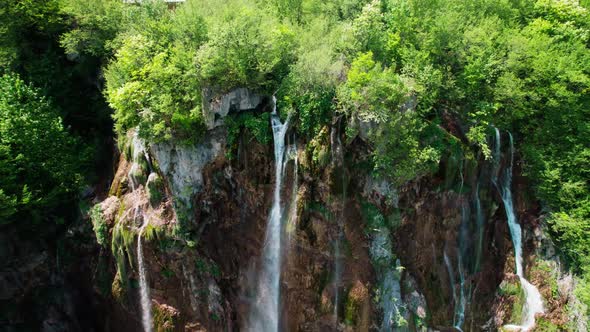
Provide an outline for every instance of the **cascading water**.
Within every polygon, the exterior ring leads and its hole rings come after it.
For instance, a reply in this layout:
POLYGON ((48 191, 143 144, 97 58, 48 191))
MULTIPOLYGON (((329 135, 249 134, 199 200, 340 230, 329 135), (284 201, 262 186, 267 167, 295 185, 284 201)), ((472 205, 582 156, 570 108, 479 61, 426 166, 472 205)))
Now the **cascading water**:
POLYGON ((448 273, 452 291, 453 301, 455 304, 455 306, 457 306, 458 300, 455 283, 455 276, 451 261, 450 260, 448 256, 445 248, 443 252, 443 259, 448 273))
POLYGON ((152 326, 151 309, 149 291, 146 275, 143 257, 142 241, 141 241, 144 230, 148 223, 149 222, 145 221, 144 222, 140 229, 138 237, 137 252, 138 261, 140 294, 140 298, 142 313, 142 324, 145 332, 152 332, 152 326))
POLYGON ((462 327, 465 319, 465 311, 467 303, 466 302, 464 269, 460 253, 458 256, 459 284, 459 303, 456 305, 454 323, 454 327, 460 331, 462 331, 462 327))
POLYGON ((289 118, 282 124, 276 110, 276 99, 273 95, 274 108, 271 117, 271 124, 273 133, 275 162, 275 183, 273 201, 265 237, 265 243, 262 256, 262 268, 258 279, 257 298, 252 311, 249 323, 248 331, 263 332, 275 332, 279 330, 279 310, 280 288, 281 256, 281 230, 282 210, 280 193, 283 177, 283 160, 285 153, 285 136, 288 126, 289 118))
POLYGON ((344 172, 342 171, 344 161, 341 141, 339 135, 338 127, 335 129, 333 129, 331 134, 332 160, 334 167, 339 168, 342 170, 341 176, 342 196, 341 204, 336 218, 338 228, 338 232, 334 247, 334 275, 333 279, 334 295, 334 302, 333 318, 336 325, 338 322, 338 309, 342 271, 341 243, 344 236, 344 227, 343 223, 344 219, 344 206, 346 198, 344 172))
MULTIPOLYGON (((139 278, 139 284, 142 325, 145 332, 152 332, 151 304, 144 262, 142 243, 142 237, 144 230, 148 223, 142 212, 142 225, 139 230, 137 248, 137 255, 139 278)), ((127 175, 133 193, 140 184, 136 174, 141 173, 141 163, 145 162, 151 172, 152 168, 148 152, 144 141, 140 139, 136 130, 132 138, 132 164, 127 175)), ((133 219, 135 223, 141 210, 140 205, 135 203, 133 219)))
MULTIPOLYGON (((500 191, 506 212, 508 224, 514 248, 516 267, 516 271, 524 291, 525 301, 522 311, 523 312, 521 325, 506 325, 504 328, 524 331, 528 331, 535 326, 535 314, 544 312, 542 298, 537 288, 526 280, 524 276, 522 252, 522 231, 520 225, 517 221, 514 209, 511 188, 514 151, 512 135, 509 132, 510 146, 510 163, 500 183, 493 179, 500 191)), ((500 151, 500 137, 499 130, 496 129, 496 161, 499 165, 500 151)))
POLYGON ((288 213, 285 227, 286 241, 286 247, 290 249, 290 245, 293 235, 295 232, 297 221, 297 206, 298 178, 298 158, 297 147, 295 143, 294 143, 288 147, 287 152, 287 156, 283 164, 283 172, 285 171, 285 167, 289 160, 293 160, 294 164, 292 189, 291 190, 291 197, 289 205, 289 209, 288 213))
MULTIPOLYGON (((457 261, 457 269, 459 282, 457 286, 455 279, 455 273, 450 260, 445 249, 443 253, 444 262, 446 266, 450 281, 450 285, 452 290, 454 308, 453 323, 453 327, 461 332, 465 317, 465 312, 467 303, 466 299, 465 280, 465 270, 462 258, 469 256, 470 232, 469 224, 470 218, 470 213, 466 202, 462 198, 461 213, 461 222, 457 239, 459 249, 456 253, 457 261)), ((459 168, 460 180, 459 194, 463 195, 464 183, 464 162, 462 161, 459 168)))
POLYGON ((378 291, 379 306, 383 314, 380 330, 384 332, 393 330, 398 331, 406 331, 407 318, 407 310, 402 301, 400 279, 401 281, 400 263, 399 258, 396 262, 394 255, 388 229, 383 227, 374 231, 370 248, 370 253, 375 264, 379 284, 378 291))

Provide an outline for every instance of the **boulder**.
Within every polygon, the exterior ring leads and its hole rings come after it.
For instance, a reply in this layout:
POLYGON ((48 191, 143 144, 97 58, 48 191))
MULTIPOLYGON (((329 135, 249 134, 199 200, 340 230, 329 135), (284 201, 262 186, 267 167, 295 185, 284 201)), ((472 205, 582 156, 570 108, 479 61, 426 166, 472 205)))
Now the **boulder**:
POLYGON ((210 130, 221 125, 223 125, 225 117, 230 113, 256 109, 260 106, 263 100, 262 96, 253 92, 246 88, 237 88, 227 93, 217 97, 213 96, 213 93, 209 90, 205 90, 203 93, 203 117, 208 129, 210 130))

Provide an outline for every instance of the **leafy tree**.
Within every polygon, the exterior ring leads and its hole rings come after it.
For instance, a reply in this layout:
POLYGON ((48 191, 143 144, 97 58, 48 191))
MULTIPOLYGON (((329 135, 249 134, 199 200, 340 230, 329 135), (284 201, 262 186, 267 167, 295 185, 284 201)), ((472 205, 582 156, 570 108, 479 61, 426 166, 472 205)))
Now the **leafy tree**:
POLYGON ((0 225, 17 221, 25 222, 28 220, 34 222, 57 218, 60 207, 75 198, 81 178, 77 161, 83 158, 76 158, 76 143, 64 129, 57 109, 35 89, 14 75, 5 74, 0 79, 0 199, 0 225))
POLYGON ((123 45, 117 52, 116 56, 117 60, 110 65, 105 75, 107 80, 107 99, 115 111, 114 115, 116 130, 121 136, 129 129, 139 126, 140 135, 154 141, 167 140, 173 138, 180 140, 190 140, 195 137, 200 137, 204 129, 201 111, 201 91, 192 61, 194 53, 179 45, 171 49, 164 49, 143 35, 130 35, 124 40, 123 45))
POLYGON ((217 86, 224 90, 238 86, 244 86, 269 92, 273 92, 281 78, 285 76, 289 65, 293 59, 294 35, 289 26, 278 22, 276 18, 258 8, 231 3, 223 7, 216 16, 207 19, 209 25, 207 43, 200 48, 197 55, 197 63, 199 67, 201 77, 206 84, 217 86))
POLYGON ((390 68, 382 68, 381 63, 373 61, 373 52, 368 52, 361 55, 354 60, 347 75, 347 80, 345 84, 339 86, 338 95, 339 100, 345 112, 351 115, 356 115, 363 121, 367 122, 374 121, 378 123, 386 122, 395 112, 401 105, 408 95, 409 90, 400 77, 390 68))
POLYGON ((98 1, 88 0, 60 0, 62 12, 72 17, 75 24, 72 29, 64 32, 60 38, 60 43, 65 50, 69 57, 76 58, 86 54, 101 58, 110 55, 111 51, 109 42, 115 39, 118 33, 123 30, 124 23, 128 23, 129 19, 128 11, 130 6, 123 3, 123 1, 113 0, 102 0, 98 1))
POLYGON ((437 163, 440 158, 440 152, 421 141, 421 136, 426 124, 413 109, 411 96, 412 82, 405 79, 396 74, 389 68, 383 68, 380 63, 374 61, 372 51, 360 55, 352 63, 347 76, 347 81, 338 88, 338 99, 343 110, 351 117, 371 128, 368 134, 375 150, 373 154, 375 169, 395 182, 400 184, 424 174, 431 170, 437 163))

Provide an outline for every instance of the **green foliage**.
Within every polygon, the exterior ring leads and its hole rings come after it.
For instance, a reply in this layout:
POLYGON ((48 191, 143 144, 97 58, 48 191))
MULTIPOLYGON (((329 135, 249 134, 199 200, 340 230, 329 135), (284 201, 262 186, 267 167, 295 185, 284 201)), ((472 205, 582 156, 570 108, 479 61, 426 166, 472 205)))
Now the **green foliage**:
MULTIPOLYGON (((272 142, 272 131, 270 127, 270 114, 268 113, 257 114, 250 112, 242 112, 234 115, 230 114, 225 120, 225 124, 228 132, 227 137, 227 146, 230 147, 230 151, 234 149, 238 139, 242 130, 247 130, 256 141, 261 144, 266 145, 272 142)), ((231 151, 230 153, 230 159, 231 157, 231 151)))
POLYGON ((387 220, 379 210, 372 204, 363 200, 361 206, 364 220, 366 224, 366 228, 371 231, 389 227, 387 220))
POLYGON ((178 316, 173 314, 175 313, 169 310, 165 307, 161 307, 157 305, 152 305, 153 315, 153 322, 154 330, 158 332, 170 332, 174 331, 176 326, 178 323, 178 316))
MULTIPOLYGON (((75 56, 65 53, 60 44, 61 35, 68 32, 73 25, 72 18, 68 12, 63 11, 62 0, 13 0, 0 3, 0 74, 18 73, 23 80, 40 89, 39 94, 48 97, 59 110, 65 127, 85 145, 78 146, 78 154, 85 156, 77 162, 84 169, 86 180, 92 182, 109 167, 102 167, 110 161, 111 148, 103 139, 112 133, 112 124, 107 106, 101 94, 99 80, 101 59, 95 56, 75 56)), ((69 220, 71 216, 64 216, 69 220)))
POLYGON ((109 42, 114 40, 120 30, 127 19, 126 10, 130 10, 129 6, 118 0, 61 0, 61 11, 75 18, 75 28, 65 32, 61 36, 60 43, 70 57, 79 57, 87 54, 92 56, 103 57, 110 55, 111 51, 109 47, 109 42))
POLYGON ((458 1, 390 0, 369 3, 353 21, 352 27, 356 38, 356 48, 363 53, 352 61, 346 83, 338 88, 338 100, 347 114, 356 114, 361 119, 388 124, 374 128, 370 138, 375 149, 374 162, 377 170, 400 182, 431 171, 445 148, 444 135, 424 133, 450 116, 464 124, 467 139, 489 159, 491 152, 486 142, 492 125, 511 130, 517 139, 517 147, 522 153, 525 171, 535 184, 539 196, 553 213, 549 220, 556 239, 574 269, 588 274, 590 239, 590 194, 588 179, 590 128, 587 124, 590 110, 590 53, 588 49, 590 34, 590 13, 572 1, 545 0, 533 1, 500 1, 482 0, 474 2, 458 1), (416 115, 390 117, 396 113, 408 92, 416 97, 416 115), (438 147, 430 145, 438 142, 438 147), (417 159, 417 167, 412 167, 417 159))
POLYGON ((128 281, 126 272, 127 270, 127 266, 133 266, 132 253, 133 246, 135 239, 135 233, 125 225, 123 223, 121 219, 125 210, 125 205, 121 203, 115 222, 115 225, 112 229, 111 251, 115 260, 117 268, 117 272, 120 277, 121 281, 126 281, 120 285, 124 288, 128 286, 127 281, 128 281))
POLYGON ((164 184, 162 179, 158 174, 152 173, 149 177, 146 184, 148 196, 151 206, 156 207, 162 201, 164 193, 164 184))
MULTIPOLYGON (((204 88, 222 92, 244 86, 263 94, 276 94, 281 114, 292 113, 293 126, 306 143, 313 170, 324 168, 329 160, 328 128, 335 116, 343 114, 348 122, 347 135, 364 138, 372 153, 363 164, 397 185, 434 171, 443 155, 455 153, 460 146, 462 158, 471 162, 479 151, 487 158, 492 154, 487 143, 491 125, 513 132, 522 167, 548 212, 553 237, 572 268, 586 280, 578 289, 579 296, 590 304, 590 147, 590 76, 590 15, 585 1, 541 0, 358 0, 233 0, 227 1, 189 0, 170 11, 163 1, 145 1, 131 6, 118 0, 19 0, 0 3, 0 74, 18 72, 22 80, 11 74, 0 79, 0 217, 3 223, 19 220, 61 220, 65 203, 75 198, 80 181, 80 168, 92 169, 86 150, 69 135, 79 136, 97 155, 110 149, 101 139, 109 135, 112 125, 107 105, 99 93, 102 83, 99 68, 106 61, 104 96, 114 111, 115 129, 122 141, 127 130, 138 128, 140 136, 151 142, 173 140, 195 145, 206 131, 201 108, 204 88)), ((264 145, 271 141, 268 114, 247 114, 227 118, 230 147, 243 129, 264 145)), ((119 225, 113 231, 113 254, 123 257, 131 235, 119 225)), ((187 221, 190 208, 176 201, 179 222, 187 221)))
MULTIPOLYGON (((354 295, 354 289, 350 289, 348 295, 345 300, 344 309, 344 323, 349 326, 354 326, 357 324, 361 314, 360 312, 362 304, 358 298, 354 295)), ((334 304, 337 306, 340 304, 336 303, 334 304)))
POLYGON ((535 330, 541 332, 555 332, 562 331, 564 330, 562 326, 557 325, 550 320, 543 317, 542 317, 535 321, 536 325, 535 330))
POLYGON ((373 155, 375 169, 380 173, 392 179, 394 183, 400 184, 435 170, 441 157, 441 151, 434 146, 427 144, 428 140, 422 135, 425 131, 426 127, 413 112, 405 112, 400 114, 391 120, 384 126, 380 127, 378 132, 374 133, 375 151, 373 155))
POLYGON ((361 121, 368 122, 384 123, 396 115, 408 92, 406 86, 398 75, 390 68, 383 68, 379 62, 373 61, 373 52, 368 52, 358 56, 352 63, 345 84, 339 86, 338 93, 338 99, 345 113, 351 116, 354 115, 359 117, 361 121))
POLYGON ((231 1, 221 6, 203 1, 194 0, 174 11, 161 10, 155 2, 139 5, 140 9, 132 12, 135 17, 112 45, 116 45, 115 60, 109 66, 105 74, 107 85, 106 93, 107 99, 115 111, 114 115, 116 131, 121 135, 131 128, 138 127, 140 136, 151 141, 176 140, 193 143, 203 135, 205 129, 201 107, 202 90, 206 86, 214 86, 224 91, 240 86, 249 87, 256 90, 271 91, 285 74, 293 58, 291 54, 294 37, 288 26, 278 22, 271 14, 239 1, 231 1))
POLYGON ((0 202, 0 224, 23 220, 37 221, 46 220, 56 220, 55 215, 59 208, 76 197, 81 177, 78 171, 77 159, 75 155, 76 142, 64 129, 57 108, 44 98, 38 90, 25 83, 15 75, 5 75, 0 78, 0 202))
POLYGON ((386 216, 382 214, 380 210, 374 205, 366 201, 361 201, 361 210, 364 222, 365 222, 365 230, 367 234, 373 233, 375 231, 379 231, 383 229, 387 229, 389 231, 393 231, 401 224, 400 216, 398 211, 386 216))
POLYGON ((327 127, 322 127, 321 131, 306 145, 307 152, 311 157, 312 164, 312 168, 316 170, 321 169, 328 165, 330 161, 331 155, 329 149, 328 132, 327 127))
POLYGON ((27 49, 31 40, 27 38, 23 38, 25 33, 33 39, 52 36, 61 31, 64 18, 59 13, 58 1, 54 0, 41 0, 37 1, 29 0, 22 0, 18 1, 3 1, 0 5, 0 21, 3 25, 0 29, 0 75, 23 64, 23 58, 28 58, 31 54, 24 54, 32 51, 27 49), (33 31, 28 31, 31 27, 33 31))
POLYGON ((433 170, 440 158, 440 153, 436 148, 429 146, 427 140, 421 139, 427 126, 425 122, 411 109, 412 97, 408 97, 411 86, 411 82, 404 80, 390 68, 383 69, 380 63, 374 61, 372 51, 360 55, 353 61, 349 70, 346 83, 340 86, 338 90, 338 100, 345 113, 360 122, 359 126, 370 126, 369 138, 375 150, 373 156, 375 169, 380 173, 390 178, 395 182, 400 184, 433 170))
POLYGON ((223 90, 241 85, 271 92, 276 85, 276 81, 286 73, 287 69, 293 58, 292 54, 294 35, 289 26, 279 23, 272 14, 260 8, 236 1, 232 1, 222 6, 214 17, 207 17, 208 28, 207 43, 200 48, 197 54, 197 64, 200 70, 200 77, 209 85, 220 86, 223 90))
POLYGON ((180 45, 164 48, 145 36, 139 34, 126 36, 116 54, 116 61, 109 66, 105 75, 107 82, 106 98, 114 109, 115 129, 122 136, 130 129, 138 127, 140 137, 155 141, 169 140, 173 137, 178 140, 189 142, 200 137, 204 132, 204 124, 201 111, 201 94, 194 67, 191 60, 195 53, 180 45))
POLYGON ((96 237, 97 243, 103 247, 106 247, 108 243, 108 228, 105 220, 103 214, 100 204, 97 204, 90 210, 89 215, 93 225, 93 229, 96 237))
POLYGON ((296 33, 298 37, 296 54, 297 60, 290 67, 290 71, 281 84, 279 92, 278 105, 280 109, 293 110, 297 118, 297 128, 300 133, 308 137, 314 137, 318 135, 323 126, 330 124, 335 106, 334 100, 337 86, 344 70, 344 62, 338 50, 347 48, 347 44, 352 42, 347 40, 352 35, 346 29, 346 25, 342 23, 331 22, 327 17, 319 17, 312 20, 305 25, 296 27, 296 33))

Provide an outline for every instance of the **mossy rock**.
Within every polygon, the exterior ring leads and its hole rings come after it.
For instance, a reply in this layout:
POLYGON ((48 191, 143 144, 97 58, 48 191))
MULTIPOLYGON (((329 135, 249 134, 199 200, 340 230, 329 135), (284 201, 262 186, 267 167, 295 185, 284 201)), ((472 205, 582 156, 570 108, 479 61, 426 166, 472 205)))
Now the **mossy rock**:
POLYGON ((147 168, 142 165, 142 164, 137 163, 133 165, 135 166, 129 175, 130 178, 133 183, 137 188, 137 186, 145 184, 148 178, 147 173, 147 168))
POLYGON ((543 317, 537 318, 535 330, 537 332, 551 332, 566 331, 567 329, 563 326, 556 324, 550 320, 543 317))
POLYGON ((164 185, 163 181, 159 175, 155 173, 151 173, 148 178, 146 184, 149 201, 153 208, 160 204, 164 195, 164 185))
POLYGON ((90 210, 89 215, 93 225, 93 229, 96 237, 97 243, 101 246, 106 248, 108 243, 108 228, 103 213, 102 209, 100 204, 97 204, 90 210))
POLYGON ((116 302, 123 304, 125 301, 127 293, 127 289, 124 284, 121 278, 121 273, 117 272, 111 286, 111 293, 116 302))
POLYGON ((153 326, 155 331, 160 332, 170 332, 176 330, 176 326, 178 325, 179 315, 179 311, 171 306, 163 304, 159 305, 155 303, 152 307, 153 317, 153 326))
POLYGON ((519 323, 522 319, 522 311, 525 300, 524 296, 524 292, 518 279, 519 278, 513 278, 513 280, 505 280, 500 284, 499 289, 499 294, 510 299, 512 303, 511 307, 511 311, 507 317, 505 317, 505 323, 519 323))
POLYGON ((344 323, 349 326, 356 326, 361 320, 363 304, 368 300, 369 296, 367 287, 360 282, 357 282, 350 290, 347 295, 345 304, 344 313, 344 323))

